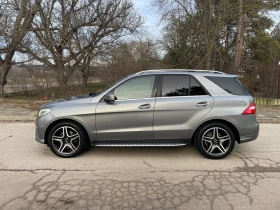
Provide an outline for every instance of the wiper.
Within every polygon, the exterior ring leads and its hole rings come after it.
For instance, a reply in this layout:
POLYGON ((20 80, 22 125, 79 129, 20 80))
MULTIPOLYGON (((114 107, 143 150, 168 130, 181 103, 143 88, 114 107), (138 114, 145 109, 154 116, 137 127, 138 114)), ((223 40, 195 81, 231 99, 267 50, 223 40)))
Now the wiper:
POLYGON ((96 96, 98 94, 94 92, 95 93, 89 93, 89 96, 96 96))

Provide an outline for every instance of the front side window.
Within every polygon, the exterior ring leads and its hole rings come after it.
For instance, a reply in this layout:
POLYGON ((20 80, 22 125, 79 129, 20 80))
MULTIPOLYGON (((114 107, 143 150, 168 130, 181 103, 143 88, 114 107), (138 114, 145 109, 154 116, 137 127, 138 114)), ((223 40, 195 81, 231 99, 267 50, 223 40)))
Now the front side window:
POLYGON ((155 79, 155 76, 144 76, 142 77, 135 78, 127 81, 122 84, 115 89, 114 94, 116 98, 116 100, 137 99, 144 98, 150 98, 152 95, 153 88, 155 79))
POLYGON ((162 97, 166 97, 183 96, 188 96, 189 94, 190 79, 189 76, 181 75, 167 75, 162 77, 162 97))

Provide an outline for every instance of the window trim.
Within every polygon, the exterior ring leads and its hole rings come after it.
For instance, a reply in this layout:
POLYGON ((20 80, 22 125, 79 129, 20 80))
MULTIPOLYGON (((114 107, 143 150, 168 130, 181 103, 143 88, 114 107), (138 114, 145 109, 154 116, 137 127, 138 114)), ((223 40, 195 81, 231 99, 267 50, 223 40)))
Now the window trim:
MULTIPOLYGON (((192 75, 189 76, 192 77, 203 89, 206 94, 207 95, 211 96, 211 95, 208 91, 202 84, 199 80, 192 75)), ((191 86, 191 81, 190 84, 191 86)), ((195 94, 194 96, 196 96, 195 94)), ((203 96, 204 96, 204 95, 203 94, 203 96)))
POLYGON ((167 98, 184 97, 190 97, 207 96, 211 96, 211 95, 207 90, 193 75, 187 74, 161 74, 160 76, 159 74, 159 79, 158 90, 156 96, 156 97, 167 98), (188 96, 171 96, 173 97, 167 96, 162 96, 162 92, 163 78, 165 76, 185 76, 189 77, 189 79, 188 96), (192 78, 201 86, 206 94, 204 95, 190 95, 191 80, 192 78))

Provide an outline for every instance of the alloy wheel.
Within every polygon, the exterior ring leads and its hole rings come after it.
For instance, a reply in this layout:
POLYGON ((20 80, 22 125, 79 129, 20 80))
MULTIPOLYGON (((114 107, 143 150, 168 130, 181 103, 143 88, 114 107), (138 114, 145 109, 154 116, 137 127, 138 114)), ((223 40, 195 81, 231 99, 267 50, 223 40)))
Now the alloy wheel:
POLYGON ((72 127, 68 126, 62 126, 55 130, 55 131, 52 136, 52 143, 55 150, 59 153, 63 155, 68 155, 73 153, 79 148, 80 142, 80 136, 77 130, 72 127))
POLYGON ((207 130, 206 130, 202 136, 201 143, 202 143, 202 147, 209 155, 218 156, 225 154, 229 149, 231 144, 231 138, 229 134, 225 129, 218 127, 213 127, 207 130))

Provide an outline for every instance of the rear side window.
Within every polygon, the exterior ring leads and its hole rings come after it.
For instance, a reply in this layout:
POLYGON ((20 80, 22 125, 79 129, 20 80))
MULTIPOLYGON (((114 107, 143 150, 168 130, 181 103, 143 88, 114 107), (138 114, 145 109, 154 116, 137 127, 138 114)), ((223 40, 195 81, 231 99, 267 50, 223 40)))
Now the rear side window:
POLYGON ((226 91, 231 94, 236 95, 242 96, 245 95, 250 95, 247 91, 239 81, 237 78, 233 77, 220 77, 206 76, 207 80, 208 79, 226 91))
POLYGON ((204 95, 208 95, 198 82, 193 78, 189 76, 185 75, 166 75, 162 76, 162 95, 163 97, 182 96, 187 96, 204 95))
POLYGON ((163 97, 182 96, 187 96, 189 95, 189 91, 190 81, 189 76, 175 75, 165 75, 167 76, 163 76, 162 83, 162 95, 163 97))

